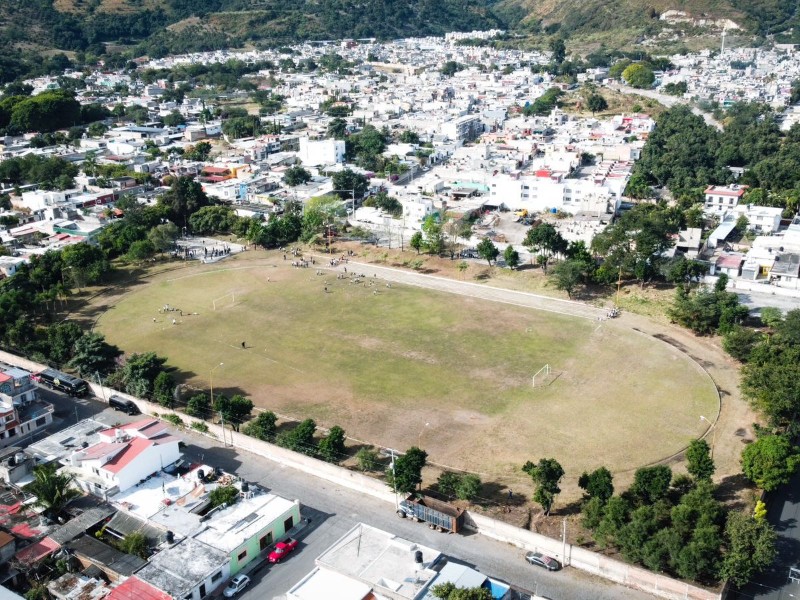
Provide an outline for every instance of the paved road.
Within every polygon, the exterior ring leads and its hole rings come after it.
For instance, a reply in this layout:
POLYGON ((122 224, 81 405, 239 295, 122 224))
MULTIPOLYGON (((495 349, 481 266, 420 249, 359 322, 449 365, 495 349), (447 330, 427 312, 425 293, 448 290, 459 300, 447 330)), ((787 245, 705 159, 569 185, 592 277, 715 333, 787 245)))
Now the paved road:
POLYGON ((735 292, 738 296, 741 302, 749 308, 756 314, 760 314, 760 309, 766 307, 775 307, 784 312, 800 308, 800 298, 796 298, 735 289, 730 287, 729 290, 735 292))
MULTIPOLYGON (((313 569, 315 558, 358 522, 364 522, 434 548, 462 562, 475 566, 482 572, 554 600, 643 600, 652 597, 569 568, 557 573, 551 573, 524 563, 522 550, 478 535, 450 535, 435 532, 420 524, 398 519, 391 507, 384 502, 334 485, 304 473, 280 465, 265 458, 232 448, 225 448, 217 441, 192 432, 177 432, 186 442, 185 455, 191 459, 221 467, 284 497, 301 500, 303 517, 310 518, 310 522, 300 535, 300 548, 284 563, 260 568, 251 575, 254 583, 239 597, 246 600, 282 597, 292 586, 313 569)), ((139 419, 112 410, 102 401, 95 399, 74 400, 56 392, 41 390, 43 397, 54 403, 58 422, 52 427, 54 431, 75 422, 77 412, 77 419, 92 417, 110 424, 139 419)))
POLYGON ((350 273, 357 272, 364 273, 369 279, 375 275, 384 280, 477 298, 594 320, 605 317, 607 311, 582 303, 544 296, 531 293, 499 288, 484 284, 462 281, 371 264, 351 261, 347 264, 334 268, 337 272, 346 267, 350 273))
POLYGON ((787 600, 800 597, 800 584, 787 582, 787 578, 790 566, 800 566, 800 473, 797 473, 789 484, 773 495, 769 502, 767 519, 774 525, 779 536, 778 543, 778 558, 768 571, 762 574, 740 591, 729 595, 730 600, 749 600, 755 598, 762 600, 787 600))
MULTIPOLYGON (((654 90, 648 90, 638 89, 617 84, 608 86, 621 93, 628 94, 633 94, 650 98, 656 100, 668 108, 680 104, 691 104, 686 99, 668 95, 654 90)), ((715 120, 712 115, 699 109, 697 106, 691 106, 691 109, 694 114, 702 117, 707 124, 716 128, 722 130, 722 124, 715 120)))

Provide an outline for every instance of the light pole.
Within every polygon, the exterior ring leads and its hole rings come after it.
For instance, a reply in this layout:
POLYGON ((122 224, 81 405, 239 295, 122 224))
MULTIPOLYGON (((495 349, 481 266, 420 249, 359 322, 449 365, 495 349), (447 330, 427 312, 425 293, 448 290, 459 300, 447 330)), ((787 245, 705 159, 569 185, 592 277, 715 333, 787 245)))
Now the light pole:
POLYGON ((395 499, 396 510, 399 510, 399 504, 396 485, 395 457, 395 451, 390 448, 389 450, 391 458, 392 481, 395 499))
POLYGON ((709 425, 709 429, 712 433, 712 441, 710 451, 710 457, 713 458, 715 444, 715 440, 716 428, 713 426, 716 425, 704 416, 702 414, 699 419, 702 421, 706 421, 709 425))
POLYGON ((347 192, 351 194, 352 208, 352 218, 355 219, 355 189, 334 189, 330 192, 336 193, 343 192, 347 192))
POLYGON ((430 426, 430 422, 426 422, 424 426, 421 429, 418 435, 418 441, 417 446, 419 449, 421 441, 421 436, 425 429, 430 426))
MULTIPOLYGON (((213 410, 214 403, 213 388, 213 375, 215 370, 220 367, 225 363, 221 362, 210 370, 210 401, 212 412, 213 410)), ((225 426, 223 412, 219 410, 221 419, 223 440, 223 444, 225 447, 227 446, 225 438, 225 426)))

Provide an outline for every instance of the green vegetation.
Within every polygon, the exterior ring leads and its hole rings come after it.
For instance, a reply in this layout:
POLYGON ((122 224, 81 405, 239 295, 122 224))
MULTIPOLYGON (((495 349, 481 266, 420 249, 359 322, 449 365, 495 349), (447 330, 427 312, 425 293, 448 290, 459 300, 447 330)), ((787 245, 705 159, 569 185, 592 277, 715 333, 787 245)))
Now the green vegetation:
POLYGON ((275 438, 277 429, 276 425, 277 419, 277 415, 271 411, 261 411, 257 416, 255 420, 251 421, 242 427, 242 433, 249 436, 254 437, 263 441, 273 442, 275 438))
POLYGON ((388 486, 398 493, 403 494, 409 494, 417 490, 422 481, 421 473, 427 461, 427 453, 414 445, 402 455, 394 458, 394 466, 386 470, 386 477, 388 486))
POLYGON ((123 552, 137 556, 143 559, 147 559, 150 554, 148 541, 145 535, 140 532, 133 532, 126 535, 118 544, 119 549, 123 552))
POLYGON ((529 461, 523 465, 522 470, 530 476, 533 481, 536 488, 533 497, 534 501, 541 505, 546 515, 549 515, 551 509, 555 501, 556 496, 561 492, 559 484, 565 473, 563 468, 557 460, 550 458, 548 459, 542 458, 537 465, 529 461))
POLYGON ((437 481, 437 488, 439 492, 451 498, 455 498, 462 500, 471 501, 480 493, 481 481, 478 475, 458 473, 450 471, 445 471, 439 477, 437 481))
POLYGON ((234 485, 227 485, 225 486, 218 486, 211 491, 208 498, 212 509, 224 505, 230 506, 236 503, 239 497, 239 491, 234 485))
POLYGON ((283 432, 277 436, 276 443, 291 450, 313 456, 317 453, 317 448, 314 439, 314 434, 316 430, 316 424, 314 420, 309 418, 304 420, 290 430, 283 432))
POLYGON ((794 446, 788 437, 783 435, 764 435, 746 447, 742 453, 742 466, 745 476, 762 489, 768 492, 788 483, 800 464, 800 449, 794 446))
POLYGON ((26 491, 35 496, 34 506, 41 507, 49 518, 56 519, 69 502, 81 495, 80 490, 72 486, 74 475, 58 472, 60 465, 56 463, 46 463, 33 468, 34 480, 25 487, 26 491))

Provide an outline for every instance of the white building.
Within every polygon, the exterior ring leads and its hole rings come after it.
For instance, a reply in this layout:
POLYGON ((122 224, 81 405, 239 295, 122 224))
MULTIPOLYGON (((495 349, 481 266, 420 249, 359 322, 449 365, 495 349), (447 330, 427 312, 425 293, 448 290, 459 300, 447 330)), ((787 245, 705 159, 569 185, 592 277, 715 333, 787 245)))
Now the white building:
POLYGON ((304 166, 314 166, 330 165, 344 162, 345 150, 345 142, 342 140, 326 139, 326 140, 313 141, 306 137, 299 138, 299 150, 298 157, 304 166))
POLYGON ((720 215, 724 214, 737 206, 742 198, 748 186, 731 185, 733 186, 710 186, 705 190, 704 213, 720 215))
POLYGON ((92 493, 105 497, 117 491, 124 491, 176 461, 180 458, 179 439, 170 434, 166 426, 158 420, 147 418, 130 424, 98 432, 99 441, 84 448, 76 448, 64 461, 76 476, 81 487, 92 493))

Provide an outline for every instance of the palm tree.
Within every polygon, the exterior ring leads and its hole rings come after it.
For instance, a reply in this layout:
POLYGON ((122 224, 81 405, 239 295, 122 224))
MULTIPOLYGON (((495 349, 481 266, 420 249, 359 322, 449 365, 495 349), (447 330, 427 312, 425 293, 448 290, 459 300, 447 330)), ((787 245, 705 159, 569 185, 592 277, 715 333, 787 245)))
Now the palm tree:
POLYGON ((50 517, 56 517, 70 501, 82 495, 80 491, 72 486, 75 477, 71 474, 57 472, 58 466, 55 462, 36 466, 33 471, 35 479, 25 489, 35 495, 36 499, 33 505, 44 508, 45 514, 50 517))

